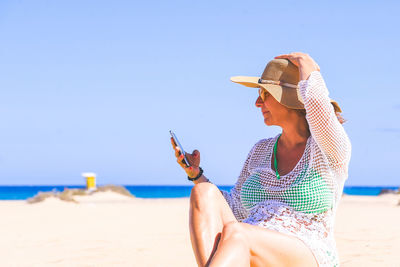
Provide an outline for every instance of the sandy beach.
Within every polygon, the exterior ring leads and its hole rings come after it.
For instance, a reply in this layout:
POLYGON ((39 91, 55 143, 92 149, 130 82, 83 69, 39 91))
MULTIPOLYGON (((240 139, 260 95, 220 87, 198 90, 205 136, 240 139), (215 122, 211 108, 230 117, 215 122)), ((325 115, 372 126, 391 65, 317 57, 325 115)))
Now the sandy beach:
MULTIPOLYGON (((110 192, 104 192, 89 196, 75 197, 79 204, 51 198, 37 204, 29 204, 24 201, 0 201, 0 211, 2 215, 0 222, 0 236, 1 266, 196 266, 190 243, 188 223, 189 199, 149 199, 131 198, 110 192)), ((335 233, 342 266, 400 266, 400 206, 397 205, 400 195, 387 194, 378 197, 356 196, 344 195, 337 214, 335 233)))

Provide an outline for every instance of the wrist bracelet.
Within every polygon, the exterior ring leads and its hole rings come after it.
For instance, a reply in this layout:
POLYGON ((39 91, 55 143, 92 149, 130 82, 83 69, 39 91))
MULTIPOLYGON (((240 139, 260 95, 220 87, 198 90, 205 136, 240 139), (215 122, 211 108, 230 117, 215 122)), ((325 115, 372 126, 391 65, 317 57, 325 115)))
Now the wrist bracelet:
POLYGON ((198 179, 202 176, 203 172, 203 170, 200 166, 199 169, 200 170, 198 175, 196 177, 192 178, 188 176, 188 180, 190 181, 194 181, 198 179))

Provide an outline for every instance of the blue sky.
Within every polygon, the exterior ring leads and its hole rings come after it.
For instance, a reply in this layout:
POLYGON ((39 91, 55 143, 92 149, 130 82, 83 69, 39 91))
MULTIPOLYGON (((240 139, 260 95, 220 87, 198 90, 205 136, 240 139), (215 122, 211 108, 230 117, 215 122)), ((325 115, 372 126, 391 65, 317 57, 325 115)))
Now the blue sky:
POLYGON ((191 184, 176 163, 169 142, 169 129, 174 130, 187 150, 200 149, 204 174, 217 184, 233 184, 236 180, 248 151, 260 139, 276 135, 281 129, 265 126, 260 112, 254 105, 258 91, 231 83, 229 77, 239 75, 259 76, 266 63, 276 55, 293 51, 307 51, 319 64, 332 97, 340 103, 348 120, 344 126, 354 146, 347 185, 400 185, 400 176, 397 170, 400 145, 400 85, 399 81, 400 41, 398 12, 400 4, 394 1, 234 1, 39 1, 0 1, 0 184, 83 184, 81 172, 92 171, 98 173, 98 183, 135 184, 191 184))

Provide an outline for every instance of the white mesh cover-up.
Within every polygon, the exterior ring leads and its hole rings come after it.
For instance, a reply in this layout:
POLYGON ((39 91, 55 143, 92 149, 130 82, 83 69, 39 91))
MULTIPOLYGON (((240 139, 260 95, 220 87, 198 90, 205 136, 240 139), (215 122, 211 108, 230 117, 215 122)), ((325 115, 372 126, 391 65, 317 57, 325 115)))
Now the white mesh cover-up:
POLYGON ((335 115, 334 108, 330 102, 329 93, 320 72, 316 71, 310 74, 309 80, 299 81, 299 91, 304 102, 311 134, 307 141, 306 147, 303 155, 293 170, 278 180, 275 172, 271 167, 273 147, 278 137, 261 140, 252 148, 245 162, 237 182, 230 192, 221 191, 238 221, 267 228, 299 238, 310 248, 320 266, 340 266, 334 238, 333 226, 337 207, 343 191, 344 183, 348 175, 348 168, 351 152, 351 145, 347 134, 335 115))

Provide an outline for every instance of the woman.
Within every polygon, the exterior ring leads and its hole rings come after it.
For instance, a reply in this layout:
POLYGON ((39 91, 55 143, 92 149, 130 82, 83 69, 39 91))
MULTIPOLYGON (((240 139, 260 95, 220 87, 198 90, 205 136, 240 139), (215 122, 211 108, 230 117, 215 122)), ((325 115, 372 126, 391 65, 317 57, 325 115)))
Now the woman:
POLYGON ((183 157, 172 141, 178 163, 182 166, 195 185, 192 190, 190 200, 190 227, 191 241, 198 266, 339 266, 333 231, 334 217, 347 175, 351 152, 351 144, 342 126, 343 120, 339 115, 340 109, 337 103, 329 98, 327 89, 319 71, 319 67, 309 55, 302 53, 293 53, 279 56, 269 62, 261 77, 233 77, 232 81, 250 87, 259 88, 259 96, 256 101, 256 107, 260 108, 266 125, 276 125, 282 127, 282 133, 275 137, 259 141, 251 150, 234 188, 229 192, 221 191, 204 176, 200 167, 200 153, 196 150, 191 154, 186 154, 192 167, 188 167, 182 163, 183 157))

